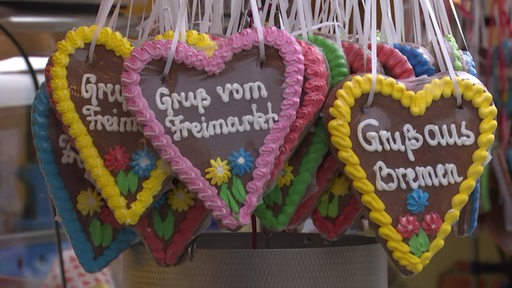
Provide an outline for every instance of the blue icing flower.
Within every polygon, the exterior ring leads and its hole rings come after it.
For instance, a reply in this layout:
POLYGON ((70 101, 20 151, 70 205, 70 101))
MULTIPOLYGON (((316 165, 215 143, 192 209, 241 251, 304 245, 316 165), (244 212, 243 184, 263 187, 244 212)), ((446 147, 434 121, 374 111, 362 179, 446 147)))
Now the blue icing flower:
POLYGON ((140 177, 148 177, 152 171, 156 168, 156 164, 157 156, 149 151, 145 148, 142 150, 138 150, 132 154, 133 161, 129 165, 133 168, 133 172, 140 177))
POLYGON ((230 168, 231 166, 231 171, 233 174, 241 176, 249 172, 253 167, 253 165, 254 159, 250 153, 241 148, 240 150, 236 151, 235 151, 228 157, 229 163, 230 168))
POLYGON ((428 192, 426 192, 420 189, 414 189, 412 192, 407 195, 407 208, 413 213, 419 213, 425 210, 425 208, 428 204, 428 200, 429 196, 428 192))

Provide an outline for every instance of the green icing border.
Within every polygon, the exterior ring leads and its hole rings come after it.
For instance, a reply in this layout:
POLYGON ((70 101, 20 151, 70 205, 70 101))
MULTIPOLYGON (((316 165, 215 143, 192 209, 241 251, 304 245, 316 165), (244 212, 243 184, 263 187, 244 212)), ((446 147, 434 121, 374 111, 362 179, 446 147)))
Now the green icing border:
POLYGON ((322 36, 318 35, 310 35, 307 40, 316 46, 321 49, 326 58, 329 68, 331 78, 330 84, 330 88, 334 86, 341 81, 350 74, 349 68, 344 54, 340 47, 330 40, 322 36))
POLYGON ((305 193, 314 179, 318 168, 322 162, 325 154, 328 152, 329 144, 327 131, 323 124, 322 119, 318 119, 315 124, 315 128, 311 144, 306 154, 301 161, 298 172, 288 190, 287 197, 285 198, 281 213, 276 217, 264 202, 255 209, 254 213, 260 220, 262 225, 267 228, 275 230, 281 230, 285 228, 294 214, 300 203, 305 193))

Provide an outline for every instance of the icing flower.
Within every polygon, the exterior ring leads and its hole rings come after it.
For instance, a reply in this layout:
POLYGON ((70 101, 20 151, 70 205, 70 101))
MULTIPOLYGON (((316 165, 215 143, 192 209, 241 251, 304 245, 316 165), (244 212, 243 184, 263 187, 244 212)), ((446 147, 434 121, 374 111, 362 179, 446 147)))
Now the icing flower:
POLYGON ((230 167, 227 164, 227 160, 222 161, 218 156, 216 160, 211 159, 210 162, 211 167, 205 169, 206 174, 205 178, 207 179, 211 179, 211 181, 210 181, 212 185, 220 185, 223 183, 227 182, 229 177, 231 177, 230 167))
POLYGON ((278 187, 280 188, 284 186, 289 186, 294 178, 294 175, 291 173, 293 169, 293 167, 288 165, 286 162, 278 177, 277 182, 278 187))
POLYGON ((108 224, 114 228, 115 229, 119 229, 122 227, 119 223, 115 218, 111 210, 106 206, 102 206, 101 211, 99 217, 103 224, 108 224))
POLYGON ((194 195, 187 188, 183 183, 179 183, 178 185, 174 187, 170 193, 169 193, 167 201, 170 206, 171 204, 172 209, 178 212, 187 211, 190 207, 194 205, 194 195))
POLYGON ((343 196, 348 194, 349 192, 349 184, 345 176, 341 175, 342 176, 337 177, 334 182, 331 186, 329 190, 333 195, 338 196, 343 196))
POLYGON ((157 156, 153 153, 152 153, 145 148, 142 150, 138 150, 132 154, 133 161, 129 165, 133 168, 133 172, 140 177, 149 177, 150 173, 156 168, 156 164, 157 156))
POLYGON ((407 195, 407 207, 411 213, 419 213, 424 211, 426 206, 428 206, 428 202, 429 194, 426 192, 420 189, 415 189, 407 195))
POLYGON ((229 163, 229 165, 231 169, 233 174, 241 176, 249 172, 253 167, 254 158, 252 157, 251 153, 246 151, 242 148, 240 150, 236 151, 235 151, 228 157, 229 163))
POLYGON ((88 215, 92 217, 95 212, 100 212, 101 207, 104 203, 103 204, 102 198, 96 191, 91 188, 86 188, 88 189, 80 191, 77 197, 77 208, 84 216, 88 215))
POLYGON ((421 224, 421 226, 425 232, 429 235, 435 235, 439 230, 443 222, 439 214, 435 212, 429 212, 424 215, 423 220, 421 224))
POLYGON ((129 163, 129 155, 127 152, 127 148, 122 146, 116 145, 112 148, 108 148, 108 153, 104 156, 105 160, 105 164, 108 169, 113 172, 117 172, 121 171, 125 169, 129 163))
POLYGON ((408 214, 407 215, 399 217, 399 224, 397 228, 395 229, 405 238, 410 238, 412 237, 419 232, 420 227, 420 223, 418 221, 416 216, 412 216, 408 214))

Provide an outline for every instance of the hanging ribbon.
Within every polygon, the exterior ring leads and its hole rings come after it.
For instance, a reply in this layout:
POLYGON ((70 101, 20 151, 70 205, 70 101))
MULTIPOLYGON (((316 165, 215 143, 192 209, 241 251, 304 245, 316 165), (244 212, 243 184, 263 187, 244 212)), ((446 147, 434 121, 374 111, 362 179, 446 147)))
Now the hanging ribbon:
POLYGON ((261 20, 259 16, 258 6, 257 5, 256 0, 250 0, 251 8, 251 10, 253 18, 254 25, 256 29, 259 40, 259 44, 260 62, 263 63, 265 62, 265 52, 264 41, 262 25, 261 20))
POLYGON ((103 0, 105 1, 101 1, 98 13, 95 21, 96 29, 89 48, 88 62, 90 65, 93 61, 93 59, 94 51, 99 34, 101 30, 104 26, 111 8, 113 6, 114 0, 103 0))

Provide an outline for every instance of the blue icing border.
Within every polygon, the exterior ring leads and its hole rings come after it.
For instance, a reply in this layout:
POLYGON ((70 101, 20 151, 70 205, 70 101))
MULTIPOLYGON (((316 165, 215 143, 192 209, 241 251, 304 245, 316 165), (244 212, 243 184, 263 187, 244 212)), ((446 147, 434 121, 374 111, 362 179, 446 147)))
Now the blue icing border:
POLYGON ((419 51, 419 50, 409 46, 396 43, 392 46, 406 57, 413 68, 415 73, 415 76, 418 77, 425 75, 427 76, 431 76, 435 74, 435 68, 430 62, 428 58, 419 51))
POLYGON ((472 205, 471 210, 471 215, 470 220, 467 231, 467 235, 472 235, 475 231, 477 227, 478 222, 478 218, 480 201, 480 178, 478 178, 474 189, 471 194, 470 198, 469 199, 472 205))
POLYGON ((59 174, 58 169, 50 140, 48 127, 49 123, 48 118, 51 108, 45 83, 43 82, 40 88, 37 92, 31 110, 31 127, 33 135, 33 141, 36 148, 40 166, 49 187, 50 194, 55 204, 58 215, 62 218, 61 222, 70 240, 71 244, 80 263, 87 272, 97 272, 104 268, 111 262, 118 257, 120 253, 132 245, 137 238, 135 232, 127 228, 121 229, 116 237, 111 244, 105 249, 103 254, 94 259, 93 248, 85 233, 83 232, 70 200, 69 195, 59 174))
POLYGON ((476 70, 476 65, 472 56, 469 51, 462 51, 463 58, 466 65, 467 72, 473 76, 478 77, 478 74, 476 70))

